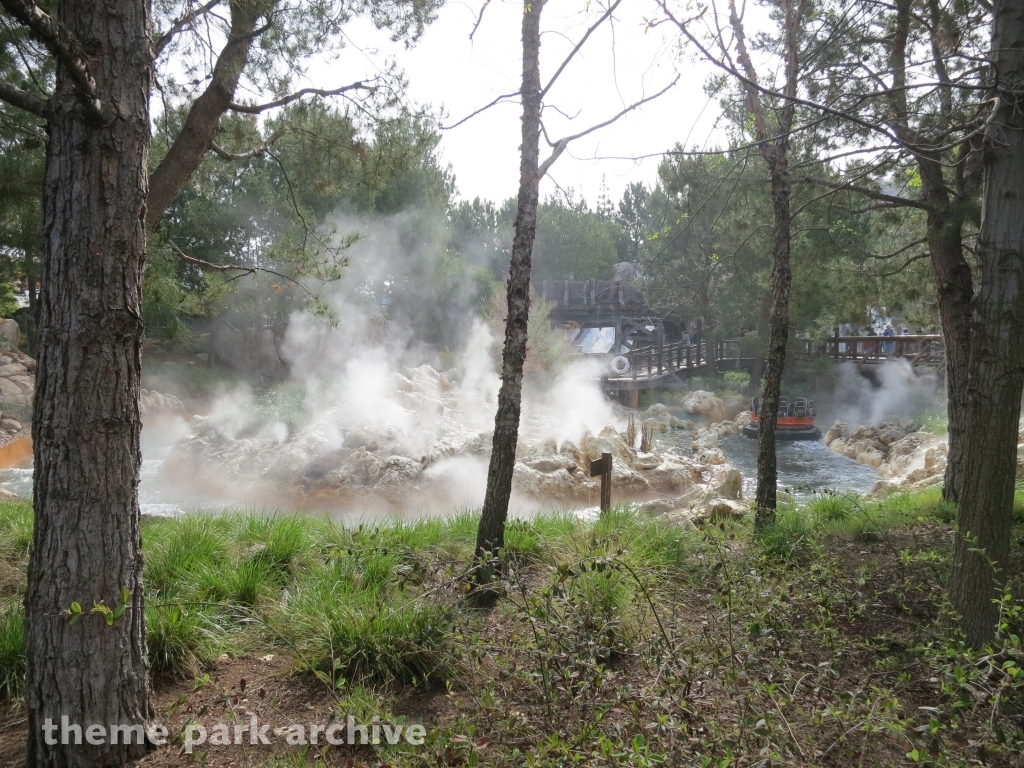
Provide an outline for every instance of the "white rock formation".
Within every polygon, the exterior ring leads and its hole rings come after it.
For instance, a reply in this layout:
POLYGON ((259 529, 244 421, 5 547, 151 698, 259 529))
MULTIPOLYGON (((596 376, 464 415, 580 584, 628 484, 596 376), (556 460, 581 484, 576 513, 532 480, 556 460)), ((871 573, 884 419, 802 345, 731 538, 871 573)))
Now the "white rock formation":
POLYGON ((20 342, 20 331, 16 321, 12 319, 0 319, 0 408, 9 405, 23 408, 31 405, 34 393, 34 373, 37 362, 17 349, 20 342))
POLYGON ((699 418, 706 423, 712 423, 726 421, 730 418, 723 401, 711 392, 697 390, 687 394, 682 401, 680 406, 683 411, 699 418))

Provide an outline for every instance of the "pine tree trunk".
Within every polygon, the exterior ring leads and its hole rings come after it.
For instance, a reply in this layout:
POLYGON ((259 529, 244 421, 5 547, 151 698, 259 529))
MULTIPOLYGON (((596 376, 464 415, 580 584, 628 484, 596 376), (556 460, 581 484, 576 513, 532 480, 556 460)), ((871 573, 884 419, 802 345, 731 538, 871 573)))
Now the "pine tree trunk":
POLYGON ((1002 99, 987 131, 983 151, 984 172, 982 217, 977 249, 980 283, 975 300, 967 390, 964 450, 953 567, 950 582, 950 600, 968 642, 976 648, 993 639, 1000 613, 995 601, 1006 579, 1012 521, 1017 431, 1024 374, 1024 192, 1019 181, 1024 175, 1024 118, 1013 99, 1004 95, 1024 82, 1024 2, 1007 0, 995 2, 992 50, 997 86, 1002 99))
POLYGON ((525 1, 522 27, 523 53, 523 75, 521 93, 523 105, 520 181, 517 212, 507 289, 507 317, 502 359, 502 371, 485 497, 477 536, 477 554, 495 552, 503 546, 505 525, 510 500, 521 409, 522 383, 527 344, 527 332, 530 302, 530 281, 539 192, 539 152, 541 92, 539 62, 540 18, 543 2, 525 1))
POLYGON ((782 137, 777 141, 769 167, 773 205, 773 244, 772 305, 768 326, 768 344, 765 369, 761 393, 761 413, 758 432, 757 461, 757 484, 755 496, 755 527, 760 528, 774 523, 777 500, 776 426, 789 331, 789 302, 792 278, 790 262, 790 185, 786 138, 782 137))
POLYGON ((104 116, 99 124, 86 120, 65 69, 59 64, 47 151, 43 203, 42 287, 39 302, 39 350, 33 425, 35 525, 26 596, 27 699, 30 766, 110 766, 123 764, 145 752, 145 745, 49 745, 43 728, 48 719, 59 725, 62 715, 85 730, 88 725, 145 725, 151 718, 144 622, 138 500, 140 453, 141 281, 144 263, 149 125, 148 102, 151 70, 149 4, 146 0, 66 0, 59 5, 61 21, 87 46, 104 116), (109 627, 100 615, 89 615, 72 624, 63 613, 76 601, 87 611, 98 601, 116 609, 123 587, 131 592, 127 611, 109 627))
POLYGON ((963 213, 950 202, 941 164, 937 159, 918 157, 925 200, 933 207, 928 215, 927 234, 931 262, 936 279, 937 299, 946 351, 946 378, 949 454, 944 480, 943 497, 957 502, 963 474, 963 449, 966 428, 965 419, 967 381, 971 340, 971 304, 973 289, 971 270, 965 258, 962 243, 963 213))
MULTIPOLYGON (((951 199, 950 187, 945 176, 943 159, 939 154, 917 154, 918 169, 921 177, 923 199, 929 206, 926 235, 937 289, 937 299, 946 349, 947 369, 946 379, 949 453, 943 488, 943 497, 956 502, 962 475, 967 376, 971 338, 971 302, 973 290, 971 271, 963 253, 962 232, 965 217, 964 205, 973 195, 962 190, 956 199, 951 199)), ((893 124, 898 136, 912 144, 916 139, 910 127, 906 85, 907 81, 908 44, 912 22, 913 0, 897 0, 891 59, 893 73, 892 108, 895 117, 893 124)), ((946 120, 953 120, 952 115, 946 113, 946 120)))

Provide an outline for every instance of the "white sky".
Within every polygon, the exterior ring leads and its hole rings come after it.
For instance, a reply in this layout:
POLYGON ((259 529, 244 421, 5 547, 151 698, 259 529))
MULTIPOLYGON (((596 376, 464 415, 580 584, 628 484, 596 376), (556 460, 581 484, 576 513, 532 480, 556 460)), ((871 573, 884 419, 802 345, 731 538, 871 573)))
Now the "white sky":
MULTIPOLYGON (((653 0, 625 0, 616 13, 614 25, 605 24, 589 40, 546 97, 545 124, 552 141, 608 119, 628 105, 667 86, 679 71, 681 79, 674 89, 615 123, 571 144, 542 183, 542 196, 571 188, 594 205, 604 176, 612 199, 618 201, 627 183, 655 181, 659 157, 636 161, 624 159, 661 152, 679 142, 695 147, 724 139, 713 127, 719 112, 717 100, 709 100, 703 90, 709 66, 688 55, 680 57, 668 25, 647 29, 643 17, 656 18, 659 9, 653 0)), ((313 84, 326 88, 348 83, 393 57, 408 76, 410 97, 417 103, 442 106, 447 114, 443 124, 452 124, 501 95, 518 90, 521 73, 521 0, 491 0, 472 42, 468 39, 481 4, 451 0, 412 50, 393 44, 367 21, 359 19, 348 27, 352 44, 334 61, 316 66, 309 73, 313 84)), ((517 193, 521 111, 517 101, 502 104, 443 134, 440 146, 442 162, 451 164, 461 198, 480 196, 498 202, 517 193)), ((552 1, 542 16, 541 80, 545 85, 570 50, 602 11, 595 5, 552 1)), ((542 159, 548 154, 542 137, 542 159)))

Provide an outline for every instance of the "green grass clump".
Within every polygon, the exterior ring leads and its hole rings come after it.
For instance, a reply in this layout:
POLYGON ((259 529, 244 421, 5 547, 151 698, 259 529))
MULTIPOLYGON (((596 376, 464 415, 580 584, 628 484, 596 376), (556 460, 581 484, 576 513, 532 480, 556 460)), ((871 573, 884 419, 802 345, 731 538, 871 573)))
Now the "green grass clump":
POLYGON ((922 425, 922 429, 933 434, 943 436, 948 434, 948 415, 944 412, 929 412, 920 419, 922 425))
POLYGON ((402 556, 394 551, 344 554, 327 567, 310 575, 291 590, 270 618, 270 623, 277 635, 296 651, 306 664, 318 671, 354 680, 374 680, 379 682, 420 683, 437 679, 448 668, 450 617, 446 607, 398 586, 402 568, 402 556))
POLYGON ((221 628, 212 610, 206 607, 175 604, 146 606, 147 642, 150 666, 154 675, 173 674, 179 676, 194 676, 222 653, 232 650, 228 633, 221 628))
POLYGON ((7 605, 0 608, 0 698, 8 698, 20 695, 24 685, 26 661, 24 646, 24 613, 21 605, 7 605))
POLYGON ((33 507, 31 501, 14 501, 0 504, 0 559, 12 562, 18 562, 27 559, 33 536, 33 507))
POLYGON ((776 515, 775 523, 755 532, 754 537, 764 556, 772 561, 787 561, 794 560, 807 553, 813 542, 814 530, 809 517, 804 510, 780 510, 776 515))
POLYGON ((272 569, 290 572, 297 566, 299 560, 312 549, 316 537, 315 524, 312 519, 291 515, 282 516, 247 515, 239 519, 238 538, 240 542, 253 547, 252 558, 259 559, 272 569))
POLYGON ((853 498, 846 495, 834 493, 824 493, 815 497, 805 508, 806 512, 817 521, 824 523, 841 523, 853 516, 856 512, 853 498))

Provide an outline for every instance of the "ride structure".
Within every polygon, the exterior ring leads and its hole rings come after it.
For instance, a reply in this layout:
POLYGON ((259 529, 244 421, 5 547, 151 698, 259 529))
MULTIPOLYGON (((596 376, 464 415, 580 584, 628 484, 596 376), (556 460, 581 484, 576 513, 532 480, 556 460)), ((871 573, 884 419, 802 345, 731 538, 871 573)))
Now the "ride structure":
MULTIPOLYGON (((776 440, 821 440, 822 432, 814 423, 815 410, 813 401, 802 398, 796 398, 791 405, 786 397, 781 396, 776 427, 776 440)), ((751 422, 742 429, 742 433, 745 437, 756 439, 758 434, 761 414, 759 398, 753 397, 751 403, 751 422)))

